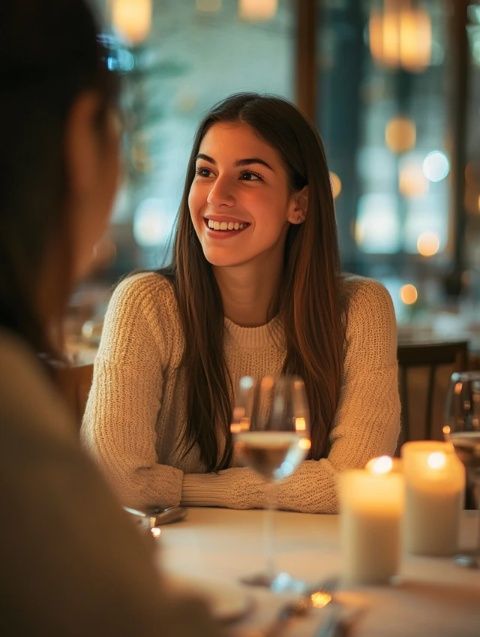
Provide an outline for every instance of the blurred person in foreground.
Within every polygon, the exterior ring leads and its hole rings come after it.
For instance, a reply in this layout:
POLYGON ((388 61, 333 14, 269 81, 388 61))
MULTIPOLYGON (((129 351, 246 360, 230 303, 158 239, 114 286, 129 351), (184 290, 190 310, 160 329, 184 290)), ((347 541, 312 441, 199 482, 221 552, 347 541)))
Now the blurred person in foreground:
POLYGON ((51 358, 61 349, 60 328, 63 310, 74 282, 87 271, 94 244, 105 231, 117 185, 119 140, 115 109, 116 81, 104 68, 102 48, 97 38, 94 20, 83 0, 2 0, 0 7, 0 123, 2 144, 0 154, 0 492, 3 512, 0 533, 0 635, 97 636, 160 636, 217 635, 217 630, 200 601, 174 598, 166 593, 153 563, 153 552, 129 520, 89 459, 81 452, 71 415, 38 353, 51 358))

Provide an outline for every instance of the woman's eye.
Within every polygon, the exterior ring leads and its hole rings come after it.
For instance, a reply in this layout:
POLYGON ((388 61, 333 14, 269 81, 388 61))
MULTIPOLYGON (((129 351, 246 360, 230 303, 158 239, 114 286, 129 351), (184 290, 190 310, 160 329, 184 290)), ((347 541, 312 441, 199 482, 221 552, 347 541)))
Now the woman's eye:
POLYGON ((254 172, 250 171, 243 171, 240 176, 241 180, 248 181, 261 181, 262 179, 260 175, 254 172))
POLYGON ((212 174, 210 169, 208 168, 199 166, 199 167, 196 168, 196 175, 202 177, 208 177, 212 174))

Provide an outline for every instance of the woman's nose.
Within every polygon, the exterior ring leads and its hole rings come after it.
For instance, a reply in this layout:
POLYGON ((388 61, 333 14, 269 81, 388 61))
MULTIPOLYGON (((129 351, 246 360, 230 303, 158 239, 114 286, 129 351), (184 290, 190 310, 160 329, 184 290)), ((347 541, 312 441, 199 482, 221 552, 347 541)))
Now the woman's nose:
POLYGON ((229 207, 234 205, 235 199, 231 182, 228 178, 217 177, 211 187, 207 197, 207 202, 211 205, 218 207, 223 206, 229 207))

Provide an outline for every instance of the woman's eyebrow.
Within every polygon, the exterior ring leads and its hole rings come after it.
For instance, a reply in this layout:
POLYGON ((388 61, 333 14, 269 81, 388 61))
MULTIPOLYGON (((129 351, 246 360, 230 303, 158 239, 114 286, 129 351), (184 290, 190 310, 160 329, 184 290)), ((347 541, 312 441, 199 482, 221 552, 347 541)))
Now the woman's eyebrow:
MULTIPOLYGON (((254 157, 250 158, 246 158, 238 160, 235 163, 236 166, 246 166, 252 164, 260 164, 273 171, 273 168, 264 160, 258 157, 254 157)), ((204 153, 198 153, 195 160, 203 160, 216 165, 217 162, 211 157, 204 153)))
POLYGON ((247 158, 239 160, 234 163, 238 166, 243 166, 256 163, 264 166, 273 171, 273 168, 264 160, 260 158, 256 157, 251 157, 253 158, 247 158))
POLYGON ((211 157, 203 153, 198 153, 195 159, 196 161, 200 159, 216 165, 216 161, 211 157))

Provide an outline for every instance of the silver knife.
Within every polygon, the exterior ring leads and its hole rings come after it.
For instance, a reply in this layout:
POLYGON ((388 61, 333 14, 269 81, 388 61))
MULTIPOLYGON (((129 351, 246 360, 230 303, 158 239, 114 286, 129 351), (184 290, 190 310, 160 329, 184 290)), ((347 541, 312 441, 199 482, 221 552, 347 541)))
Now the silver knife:
POLYGON ((145 531, 151 531, 151 529, 167 524, 183 520, 187 514, 187 509, 180 506, 171 506, 173 507, 161 508, 157 508, 153 507, 142 510, 129 507, 124 507, 125 511, 130 514, 145 531))
POLYGON ((347 637, 350 633, 354 622, 360 611, 360 609, 355 609, 344 607, 346 606, 333 600, 326 610, 328 614, 326 618, 322 622, 317 631, 315 632, 314 637, 347 637))

